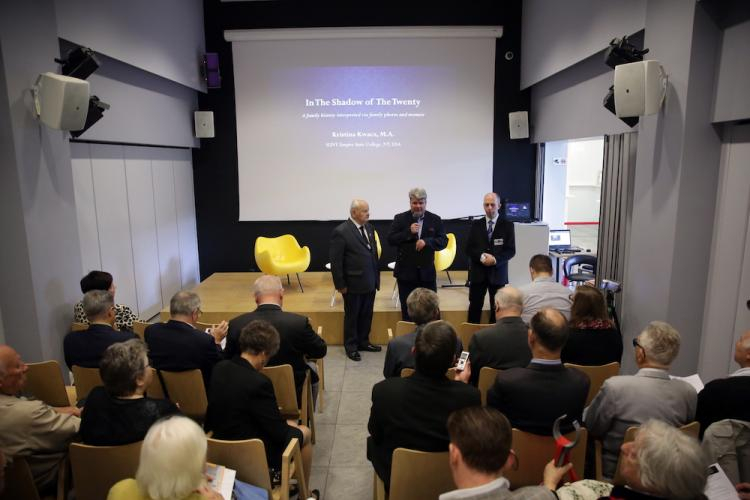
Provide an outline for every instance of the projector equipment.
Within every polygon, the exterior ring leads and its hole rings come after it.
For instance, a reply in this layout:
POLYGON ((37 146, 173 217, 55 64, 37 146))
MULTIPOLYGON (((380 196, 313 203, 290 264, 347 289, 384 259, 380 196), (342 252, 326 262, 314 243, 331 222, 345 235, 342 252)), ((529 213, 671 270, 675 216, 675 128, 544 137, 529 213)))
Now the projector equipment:
POLYGON ((509 122, 510 139, 525 139, 529 137, 528 115, 528 111, 520 111, 516 112, 512 112, 508 114, 509 122))
POLYGON ((88 108, 88 113, 85 120, 85 123, 82 128, 71 132, 71 137, 76 138, 80 136, 98 121, 100 120, 104 112, 110 108, 109 104, 100 101, 98 97, 94 95, 89 99, 88 108))
POLYGON ((36 116, 46 125, 52 128, 62 130, 77 130, 83 128, 86 122, 89 98, 89 82, 68 76, 59 75, 50 72, 46 72, 39 75, 32 89, 36 116))
POLYGON ((663 102, 666 92, 667 77, 661 64, 656 59, 615 66, 614 79, 614 98, 616 115, 621 118, 649 115, 657 113, 663 102))
POLYGON ((207 88, 214 89, 221 88, 221 78, 220 74, 218 53, 206 53, 203 60, 203 65, 204 77, 207 84, 207 88))
MULTIPOLYGON (((608 92, 603 101, 603 106, 607 109, 613 114, 617 115, 615 107, 615 96, 614 85, 610 87, 608 92)), ((630 127, 635 127, 639 121, 639 117, 620 117, 620 119, 630 127)))
POLYGON ((55 61, 62 65, 62 74, 68 76, 81 79, 85 79, 98 69, 100 65, 91 49, 83 47, 78 47, 68 53, 66 59, 55 59, 55 61))
POLYGON ((195 138, 215 138, 213 116, 213 112, 209 111, 194 111, 195 133, 195 138))
POLYGON ((649 49, 640 50, 630 43, 627 36, 623 36, 622 39, 614 38, 610 43, 605 52, 605 63, 612 68, 615 68, 617 65, 622 64, 643 61, 643 55, 649 52, 649 49))

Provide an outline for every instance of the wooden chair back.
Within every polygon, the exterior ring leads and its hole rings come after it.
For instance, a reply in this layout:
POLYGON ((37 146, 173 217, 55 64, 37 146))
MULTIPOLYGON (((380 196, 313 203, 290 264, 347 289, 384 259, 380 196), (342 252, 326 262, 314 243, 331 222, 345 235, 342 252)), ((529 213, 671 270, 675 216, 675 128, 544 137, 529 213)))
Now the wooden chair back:
POLYGON ((78 401, 86 398, 92 389, 95 387, 104 385, 98 368, 87 368, 74 365, 72 369, 78 401))
POLYGON ((140 457, 141 442, 118 446, 92 446, 79 443, 70 443, 70 458, 76 500, 99 500, 107 497, 109 490, 114 484, 123 479, 135 477, 140 457))
POLYGON ((579 370, 589 376, 590 381, 590 386, 585 405, 583 406, 588 406, 597 394, 605 381, 609 378, 619 374, 620 366, 620 362, 614 362, 599 366, 595 366, 579 365, 571 363, 565 363, 565 367, 579 370))
POLYGON ((463 344, 464 350, 468 350, 471 339, 476 331, 493 326, 492 324, 481 324, 473 323, 463 322, 457 326, 457 333, 463 344))
POLYGON ((395 335, 392 329, 388 328, 388 336, 390 340, 396 337, 402 336, 412 332, 416 329, 416 323, 408 321, 398 321, 395 330, 395 335))
MULTIPOLYGON (((525 486, 538 485, 543 477, 543 472, 547 463, 554 458, 556 451, 556 444, 553 436, 539 436, 513 428, 512 448, 515 452, 518 463, 517 470, 506 470, 504 475, 510 482, 514 489, 525 486)), ((583 478, 584 467, 588 434, 586 428, 581 428, 578 444, 571 452, 571 461, 579 478, 583 478)), ((569 439, 574 439, 576 433, 572 432, 566 435, 569 439)))
POLYGON ((151 367, 147 367, 151 372, 151 381, 147 388, 146 393, 147 396, 154 399, 166 399, 166 396, 156 370, 151 367))
POLYGON ((136 319, 133 324, 133 331, 141 340, 145 340, 145 330, 151 323, 142 321, 136 319))
POLYGON ((201 371, 197 369, 179 372, 161 371, 162 380, 166 388, 165 394, 168 395, 170 400, 178 405, 183 414, 199 422, 204 422, 207 406, 207 396, 201 371))
POLYGON ((440 494, 456 489, 452 476, 449 464, 448 452, 425 452, 402 448, 397 448, 393 453, 391 480, 389 495, 389 500, 430 500, 438 498, 440 494))
POLYGON ((482 405, 487 406, 487 392, 494 384, 497 377, 501 370, 486 366, 481 368, 479 375, 477 388, 480 390, 482 405))
POLYGON ((34 479, 27 461, 22 457, 6 457, 13 462, 8 464, 5 470, 5 487, 4 491, 0 492, 0 500, 17 500, 21 499, 28 500, 41 500, 35 485, 34 479))
MULTIPOLYGON (((411 368, 404 368, 401 370, 400 377, 403 378, 410 377, 415 373, 415 369, 411 368)), ((455 380, 456 368, 452 367, 447 370, 446 374, 446 378, 450 380, 455 380)))
POLYGON ((25 390, 31 394, 37 399, 53 407, 66 407, 72 404, 67 392, 59 363, 55 360, 51 360, 35 363, 27 363, 28 369, 25 390))
MULTIPOLYGON (((300 418, 300 408, 297 402, 296 391, 293 372, 291 365, 287 364, 283 365, 269 367, 265 366, 261 372, 271 380, 279 409, 282 415, 288 419, 296 419, 300 418)), ((303 399, 307 391, 303 390, 302 393, 303 399)))
MULTIPOLYGON (((683 433, 698 440, 700 426, 699 422, 693 421, 678 428, 683 432, 683 433)), ((622 452, 619 453, 615 476, 613 479, 613 484, 618 485, 624 485, 625 482, 620 471, 620 469, 622 458, 622 452)), ((639 427, 637 426, 630 426, 627 430, 623 439, 623 443, 631 442, 635 440, 639 427)), ((601 457, 597 455, 597 461, 600 462, 601 457)))
POLYGON ((87 330, 89 328, 89 324, 87 323, 77 322, 73 322, 71 325, 71 331, 74 332, 87 330))

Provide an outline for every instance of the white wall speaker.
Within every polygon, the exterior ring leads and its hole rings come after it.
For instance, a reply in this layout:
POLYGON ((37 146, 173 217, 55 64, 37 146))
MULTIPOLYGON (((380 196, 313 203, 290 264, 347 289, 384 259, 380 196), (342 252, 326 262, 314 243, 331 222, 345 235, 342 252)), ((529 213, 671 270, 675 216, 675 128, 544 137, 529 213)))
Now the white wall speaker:
POLYGON ((71 131, 81 130, 85 126, 89 103, 89 82, 75 78, 47 72, 40 74, 32 90, 34 95, 34 102, 37 115, 42 123, 52 128, 71 131))
POLYGON ((508 113, 509 121, 509 130, 511 139, 525 139, 529 137, 528 112, 526 111, 519 111, 515 112, 508 113))
POLYGON ((215 137, 214 128, 213 112, 209 111, 194 111, 195 131, 195 138, 211 138, 215 137))
POLYGON ((658 112, 663 102, 666 92, 667 78, 663 68, 657 60, 647 60, 639 62, 617 65, 614 74, 614 91, 615 109, 617 117, 633 117, 654 114, 658 112))

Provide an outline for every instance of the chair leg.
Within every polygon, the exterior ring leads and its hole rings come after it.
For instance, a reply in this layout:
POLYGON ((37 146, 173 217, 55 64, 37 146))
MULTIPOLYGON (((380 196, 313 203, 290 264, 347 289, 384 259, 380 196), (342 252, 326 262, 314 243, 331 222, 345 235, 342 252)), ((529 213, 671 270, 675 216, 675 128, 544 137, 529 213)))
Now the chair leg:
POLYGON ((296 273, 297 278, 301 292, 304 293, 304 290, 302 286, 301 280, 299 274, 300 273, 296 273))
POLYGON ((330 307, 334 307, 336 299, 336 295, 337 291, 338 290, 334 289, 332 294, 330 303, 330 307))
POLYGON ((449 284, 452 284, 452 280, 450 274, 448 270, 446 270, 446 272, 449 282, 449 284))
POLYGON ((290 279, 290 277, 288 273, 287 275, 288 285, 289 285, 291 284, 290 279))

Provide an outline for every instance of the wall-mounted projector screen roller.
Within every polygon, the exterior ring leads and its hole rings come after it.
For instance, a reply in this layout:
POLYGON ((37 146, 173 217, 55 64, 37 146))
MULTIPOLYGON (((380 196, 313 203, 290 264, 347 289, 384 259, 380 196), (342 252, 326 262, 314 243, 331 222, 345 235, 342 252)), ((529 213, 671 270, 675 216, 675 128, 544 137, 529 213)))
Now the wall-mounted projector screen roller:
POLYGON ((483 37, 440 38, 440 29, 433 29, 431 37, 367 38, 342 39, 332 38, 240 41, 228 31, 225 36, 232 42, 236 101, 240 221, 339 220, 345 217, 352 198, 366 198, 370 203, 372 219, 387 219, 408 208, 408 189, 422 185, 428 191, 428 209, 450 219, 480 212, 482 195, 492 187, 495 38, 500 30, 484 29, 483 37))

